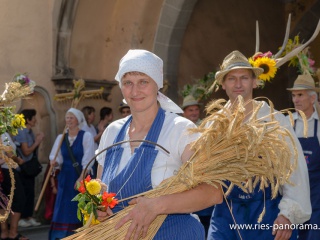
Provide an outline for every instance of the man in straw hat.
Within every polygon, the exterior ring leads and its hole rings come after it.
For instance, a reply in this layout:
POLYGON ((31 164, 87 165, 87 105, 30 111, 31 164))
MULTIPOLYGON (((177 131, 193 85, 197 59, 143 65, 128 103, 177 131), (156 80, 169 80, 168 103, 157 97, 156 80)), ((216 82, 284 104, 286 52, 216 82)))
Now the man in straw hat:
MULTIPOLYGON (((275 199, 271 199, 271 191, 270 187, 263 191, 259 191, 259 185, 254 190, 249 195, 236 186, 227 197, 222 204, 216 205, 211 217, 211 224, 208 235, 208 239, 239 239, 239 234, 244 239, 288 239, 293 236, 291 228, 283 224, 297 224, 302 223, 310 218, 311 210, 309 195, 309 191, 308 174, 301 147, 296 137, 295 140, 299 156, 297 167, 289 179, 294 185, 286 184, 280 187, 280 193, 275 199), (232 224, 247 224, 252 230, 231 228, 232 224), (259 225, 258 223, 259 214, 263 211, 265 205, 266 213, 259 225)), ((232 104, 236 102, 239 95, 241 95, 246 103, 245 108, 245 114, 249 118, 254 109, 260 102, 252 100, 253 93, 253 89, 257 87, 258 76, 263 72, 263 68, 258 68, 252 67, 248 60, 243 54, 238 51, 233 51, 224 60, 220 70, 215 75, 217 83, 221 85, 226 92, 229 98, 227 105, 232 108, 232 104)), ((288 120, 281 114, 275 114, 275 118, 279 123, 290 131, 295 138, 294 132, 288 120)), ((258 113, 257 119, 270 114, 270 108, 266 102, 264 102, 258 113)), ((264 121, 270 121, 267 117, 264 121)))
POLYGON ((200 103, 191 95, 187 95, 183 100, 182 108, 183 110, 183 116, 188 119, 195 123, 198 127, 199 126, 201 122, 200 117, 200 103))
POLYGON ((131 113, 131 111, 129 105, 126 103, 121 102, 119 106, 119 108, 118 108, 122 118, 124 118, 130 115, 131 113))
MULTIPOLYGON (((294 83, 293 87, 286 89, 291 92, 292 98, 295 108, 303 112, 307 118, 308 128, 307 138, 304 137, 304 124, 302 118, 298 112, 293 114, 294 123, 294 128, 303 150, 309 172, 310 191, 312 210, 312 214, 310 220, 305 223, 314 225, 315 224, 320 227, 320 150, 320 123, 319 119, 320 107, 318 101, 318 96, 319 88, 316 88, 312 77, 308 71, 303 74, 298 76, 294 83)), ((299 230, 299 239, 320 239, 320 231, 309 229, 299 230)))

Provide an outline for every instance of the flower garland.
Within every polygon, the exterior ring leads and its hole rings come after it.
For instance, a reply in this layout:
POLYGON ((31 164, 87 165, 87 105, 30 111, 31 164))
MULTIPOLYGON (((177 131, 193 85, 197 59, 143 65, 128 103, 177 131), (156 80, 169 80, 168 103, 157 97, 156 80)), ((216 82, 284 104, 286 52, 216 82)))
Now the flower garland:
MULTIPOLYGON (((315 72, 315 68, 314 66, 315 62, 311 57, 311 52, 309 51, 309 47, 307 47, 295 56, 290 60, 288 66, 296 67, 299 69, 299 73, 303 74, 304 71, 308 71, 312 76, 315 72)), ((301 46, 299 35, 296 35, 293 39, 289 39, 284 51, 281 56, 283 56, 300 46, 301 46)))
POLYGON ((85 228, 86 227, 100 223, 97 219, 97 210, 106 211, 107 208, 114 208, 118 204, 118 200, 115 198, 116 194, 114 193, 109 193, 105 191, 101 194, 102 187, 100 181, 95 179, 91 179, 90 175, 88 175, 83 182, 83 180, 78 184, 77 188, 79 192, 71 201, 78 201, 78 205, 77 216, 79 220, 83 222, 85 228))

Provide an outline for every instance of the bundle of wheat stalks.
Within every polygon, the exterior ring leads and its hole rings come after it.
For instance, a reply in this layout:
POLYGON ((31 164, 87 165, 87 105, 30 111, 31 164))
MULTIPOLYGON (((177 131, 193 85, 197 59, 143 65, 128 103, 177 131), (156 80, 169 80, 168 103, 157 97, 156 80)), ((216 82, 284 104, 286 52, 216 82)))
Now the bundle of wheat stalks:
POLYGON ((12 151, 12 148, 8 146, 3 145, 2 141, 1 143, 0 141, 0 158, 4 160, 8 167, 11 183, 10 194, 9 199, 3 199, 2 193, 1 196, 1 209, 3 209, 5 210, 3 214, 0 214, 0 221, 1 223, 6 221, 11 211, 11 209, 13 198, 14 191, 15 187, 15 183, 14 174, 12 169, 18 167, 17 163, 16 163, 10 158, 5 155, 4 152, 8 151, 6 152, 12 151))
MULTIPOLYGON (((192 188, 204 182, 217 187, 221 185, 225 186, 224 181, 229 180, 231 184, 225 194, 226 196, 230 192, 235 184, 246 192, 250 192, 257 185, 263 190, 267 187, 271 186, 273 198, 278 194, 279 186, 289 182, 289 178, 296 165, 297 159, 297 152, 294 141, 289 131, 285 128, 281 127, 274 117, 278 112, 274 112, 272 106, 268 123, 263 119, 257 119, 257 114, 262 105, 258 102, 252 101, 255 106, 254 110, 250 114, 250 118, 244 114, 245 109, 242 98, 239 98, 238 104, 230 107, 224 107, 225 100, 213 101, 207 108, 208 116, 202 123, 198 129, 190 130, 193 132, 200 132, 201 136, 193 145, 195 152, 188 162, 184 164, 176 175, 164 181, 156 188, 147 192, 142 193, 132 197, 135 197, 143 195, 150 198, 184 191, 192 188)), ((129 206, 124 209, 105 221, 99 224, 83 230, 65 239, 103 239, 123 239, 131 222, 128 222, 118 230, 114 229, 117 222, 129 212, 135 206, 129 206)), ((146 239, 152 239, 165 219, 167 215, 160 215, 154 221, 148 231, 148 235, 146 239)))

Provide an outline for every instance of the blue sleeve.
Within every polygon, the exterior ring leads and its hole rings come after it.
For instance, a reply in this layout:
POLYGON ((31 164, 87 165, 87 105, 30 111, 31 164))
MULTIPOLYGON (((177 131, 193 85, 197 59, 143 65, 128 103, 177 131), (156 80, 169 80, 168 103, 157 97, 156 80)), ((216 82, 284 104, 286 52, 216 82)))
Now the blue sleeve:
POLYGON ((18 133, 14 138, 15 143, 16 142, 19 142, 20 144, 23 143, 27 143, 28 141, 27 142, 27 137, 25 129, 21 130, 19 128, 18 133))

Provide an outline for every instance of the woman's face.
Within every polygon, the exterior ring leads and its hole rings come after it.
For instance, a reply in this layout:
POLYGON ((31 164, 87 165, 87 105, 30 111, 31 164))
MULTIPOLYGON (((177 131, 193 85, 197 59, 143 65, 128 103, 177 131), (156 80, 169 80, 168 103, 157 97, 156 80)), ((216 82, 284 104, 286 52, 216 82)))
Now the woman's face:
POLYGON ((123 76, 121 83, 122 83, 121 90, 124 97, 127 103, 130 107, 132 113, 137 112, 142 112, 147 110, 153 107, 157 107, 157 96, 158 88, 156 82, 148 76, 144 74, 140 73, 128 73, 123 76))
POLYGON ((91 112, 93 113, 89 114, 87 120, 88 120, 88 124, 92 124, 94 122, 95 118, 95 112, 91 112))
POLYGON ((33 126, 34 128, 37 122, 36 117, 37 116, 33 116, 31 120, 27 120, 27 124, 32 128, 33 126))
POLYGON ((69 112, 66 115, 65 119, 67 127, 70 129, 76 129, 74 128, 78 127, 78 121, 74 114, 73 114, 69 112))

